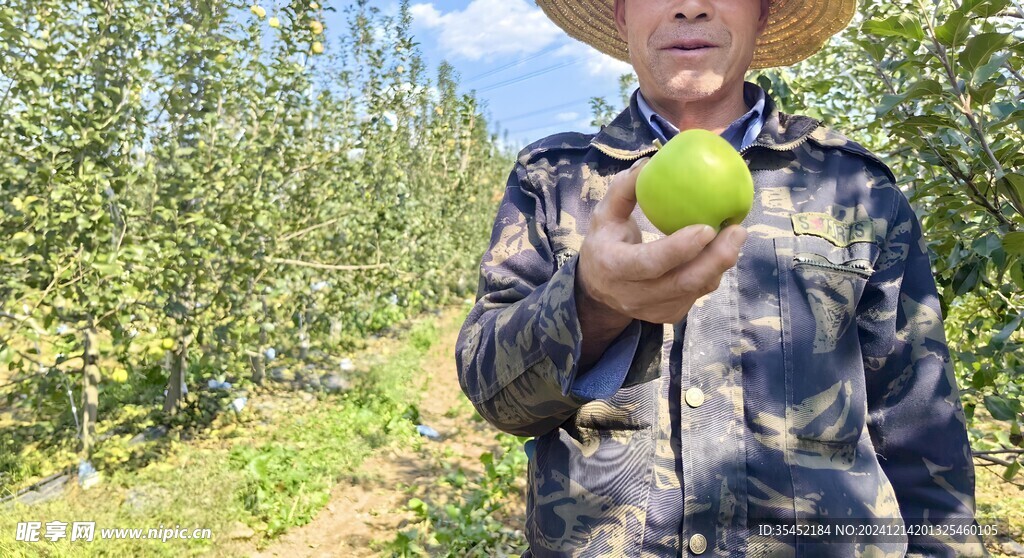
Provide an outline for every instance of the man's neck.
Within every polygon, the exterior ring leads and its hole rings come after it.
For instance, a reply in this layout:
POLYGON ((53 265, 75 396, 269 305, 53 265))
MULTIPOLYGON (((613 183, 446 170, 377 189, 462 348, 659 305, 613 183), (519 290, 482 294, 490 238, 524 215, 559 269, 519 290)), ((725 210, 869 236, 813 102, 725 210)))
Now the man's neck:
POLYGON ((690 101, 666 98, 653 97, 649 95, 641 88, 645 100, 654 111, 674 125, 681 131, 697 128, 704 129, 720 134, 732 123, 751 109, 745 103, 742 81, 739 87, 733 88, 728 94, 690 101))

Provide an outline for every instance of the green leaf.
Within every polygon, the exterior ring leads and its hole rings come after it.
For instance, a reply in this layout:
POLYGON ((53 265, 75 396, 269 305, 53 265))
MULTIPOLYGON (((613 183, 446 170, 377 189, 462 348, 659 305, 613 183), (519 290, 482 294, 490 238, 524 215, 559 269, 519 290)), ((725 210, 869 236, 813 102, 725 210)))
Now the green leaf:
MULTIPOLYGON (((973 74, 971 80, 973 84, 988 84, 995 85, 997 84, 989 82, 990 78, 1003 67, 1004 63, 1011 57, 1011 52, 1005 52, 991 57, 990 61, 979 68, 973 74)), ((985 104, 989 101, 978 101, 985 104)))
POLYGON ((925 37, 919 20, 908 14, 905 13, 898 16, 893 16, 884 20, 874 20, 866 22, 862 27, 862 30, 867 33, 879 36, 899 37, 911 40, 921 40, 925 37))
POLYGON ((36 238, 34 234, 30 232, 24 231, 19 231, 12 236, 12 240, 16 242, 23 242, 27 246, 33 246, 36 242, 36 238))
POLYGON ((997 234, 989 234, 976 240, 972 245, 974 251, 981 256, 987 258, 991 256, 993 252, 1002 246, 1000 239, 997 234))
POLYGON ((975 259, 959 268, 953 278, 952 284, 956 296, 961 296, 973 290, 977 285, 980 279, 982 263, 975 259))
POLYGON ((1000 101, 992 104, 990 108, 993 116, 997 119, 1003 120, 1012 115, 1018 110, 1016 103, 1005 101, 1000 101))
POLYGON ((970 3, 973 5, 969 8, 970 12, 980 17, 990 17, 1000 12, 1009 5, 1010 0, 984 0, 978 1, 976 0, 970 3))
POLYGON ((957 266, 962 260, 966 252, 958 241, 948 253, 946 260, 946 268, 951 269, 956 268, 957 266))
POLYGON ((1017 211, 1024 214, 1024 175, 1017 173, 1011 173, 1005 175, 996 182, 997 190, 1007 197, 1010 202, 1017 211))
POLYGON ((1024 232, 1020 231, 1015 231, 1006 234, 1002 240, 1002 244, 1007 253, 1011 255, 1024 255, 1024 232))
POLYGON ((868 39, 856 39, 852 41, 862 48, 874 61, 880 61, 884 59, 886 54, 886 44, 868 39))
POLYGON ((40 88, 43 84, 43 78, 41 75, 31 71, 32 70, 27 70, 21 74, 33 81, 31 82, 37 85, 35 86, 40 88))
POLYGON ((984 396, 984 403, 986 408, 995 420, 1006 421, 1012 420, 1015 416, 1017 412, 1016 408, 1020 404, 1014 405, 1014 402, 1000 396, 984 396))
POLYGON ((458 520, 461 514, 461 509, 456 506, 452 504, 448 504, 445 508, 446 514, 453 520, 458 520))
POLYGON ((418 498, 413 498, 408 501, 407 505, 408 509, 421 516, 425 517, 427 514, 429 509, 426 503, 422 500, 418 498))
POLYGON ((1006 481, 1011 481, 1020 469, 1022 464, 1018 461, 1014 461, 1011 465, 1007 467, 1001 477, 1006 481))
POLYGON ((1009 0, 965 0, 956 11, 956 12, 966 16, 972 15, 986 17, 992 13, 996 13, 1008 4, 1009 0))
POLYGON ((119 277, 123 271, 119 263, 103 263, 94 261, 90 264, 92 268, 99 272, 101 275, 109 277, 119 277))
POLYGON ((936 36, 941 43, 948 47, 955 47, 964 43, 968 38, 970 31, 970 20, 962 13, 953 11, 942 25, 936 28, 936 36))
POLYGON ((1010 268, 1010 275, 1013 282, 1019 289, 1024 290, 1024 260, 1017 260, 1010 268))
POLYGON ((1008 34, 991 32, 993 33, 982 33, 971 38, 968 42, 959 56, 959 60, 962 67, 972 74, 977 69, 986 63, 997 52, 1013 43, 1013 37, 1008 34))
POLYGON ((1019 327, 1024 316, 1024 313, 1018 313, 1018 315, 1012 320, 998 333, 992 337, 992 344, 1002 346, 1008 341, 1010 337, 1019 327))
POLYGON ((931 115, 923 115, 913 116, 893 123, 894 127, 906 127, 911 129, 915 132, 934 132, 941 128, 954 128, 953 122, 947 116, 930 114, 931 115))
POLYGON ((883 116, 888 113, 898 105, 904 102, 927 96, 938 96, 942 94, 942 87, 936 80, 929 79, 915 82, 906 92, 896 95, 884 95, 880 104, 876 109, 877 116, 883 116))
POLYGON ((999 88, 998 84, 991 81, 983 83, 980 87, 970 89, 971 99, 972 105, 979 106, 984 106, 990 103, 998 92, 999 88))
POLYGON ((973 373, 971 377, 971 386, 975 389, 980 390, 986 387, 994 386, 997 375, 997 371, 993 369, 984 368, 973 373))

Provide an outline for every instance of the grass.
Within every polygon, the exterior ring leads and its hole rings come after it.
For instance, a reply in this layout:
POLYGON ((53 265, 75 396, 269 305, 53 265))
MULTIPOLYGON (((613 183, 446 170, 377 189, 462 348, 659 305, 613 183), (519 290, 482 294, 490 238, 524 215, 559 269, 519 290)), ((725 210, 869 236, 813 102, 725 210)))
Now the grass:
MULTIPOLYGON (((523 533, 510 527, 504 510, 513 498, 521 498, 526 471, 526 458, 521 449, 524 439, 500 433, 501 451, 480 455, 485 467, 484 474, 469 475, 442 462, 437 467, 443 472, 437 476, 434 498, 411 498, 407 504, 416 519, 379 548, 394 557, 430 556, 459 557, 496 557, 517 556, 527 547, 523 533)), ((1009 558, 1019 555, 1002 553, 1002 546, 1007 540, 1024 541, 1024 477, 1019 471, 1013 479, 1018 487, 1003 480, 1003 467, 989 468, 978 466, 977 470, 976 497, 978 523, 983 526, 997 525, 999 537, 985 537, 986 547, 994 558, 1009 558)), ((999 424, 985 416, 980 425, 984 428, 999 428, 999 424)))
POLYGON ((512 499, 523 499, 528 459, 521 448, 526 439, 499 433, 500 451, 486 452, 479 457, 484 467, 483 474, 467 475, 463 469, 451 466, 441 454, 436 468, 441 471, 425 498, 412 497, 407 504, 415 519, 379 548, 394 558, 433 556, 468 558, 518 557, 527 546, 520 524, 516 529, 508 511, 512 499))
MULTIPOLYGON (((1008 538, 1018 542, 1024 541, 1024 490, 1009 484, 998 474, 1000 467, 994 471, 987 468, 978 467, 976 483, 977 514, 981 525, 998 525, 1000 539, 1004 540, 1008 538)), ((994 557, 1014 556, 1001 552, 1000 540, 986 539, 987 546, 994 557)), ((1019 473, 1016 482, 1024 481, 1019 473)))
POLYGON ((73 485, 61 499, 41 504, 0 509, 0 555, 5 557, 158 556, 228 555, 226 543, 237 532, 263 546, 291 527, 307 524, 328 501, 330 490, 339 480, 351 475, 364 459, 375 450, 393 443, 412 448, 421 443, 413 428, 418 414, 412 387, 425 353, 438 340, 439 332, 430 322, 413 325, 400 344, 384 342, 362 357, 376 360, 345 395, 335 396, 283 392, 251 397, 243 412, 226 414, 198 437, 186 443, 169 436, 164 440, 160 459, 138 468, 111 468, 100 485, 85 491, 73 485), (145 528, 170 527, 211 529, 213 539, 170 540, 113 540, 71 543, 68 538, 30 543, 14 541, 17 522, 34 521, 48 522, 95 521, 97 540, 101 528, 145 528))
MULTIPOLYGON (((161 446, 153 459, 131 467, 109 467, 101 484, 87 491, 71 485, 62 499, 29 507, 0 508, 0 557, 29 557, 233 556, 237 549, 232 538, 245 538, 259 549, 289 529, 307 523, 326 505, 333 485, 353 476, 366 457, 384 447, 399 447, 434 460, 435 478, 427 486, 409 487, 406 506, 412 519, 388 540, 380 541, 375 550, 390 556, 514 556, 524 549, 520 512, 527 468, 520 438, 499 434, 499 450, 482 453, 479 473, 461 469, 437 446, 424 444, 413 428, 419 418, 416 405, 423 382, 421 366, 427 351, 438 342, 441 333, 429 318, 405 331, 400 342, 386 341, 369 348, 358 363, 373 358, 347 394, 336 396, 283 392, 252 395, 243 413, 222 413, 191 441, 172 434, 151 443, 161 446), (212 531, 213 539, 156 541, 138 540, 21 543, 13 540, 18 521, 94 521, 99 528, 204 528, 212 531)), ((977 504, 981 524, 999 523, 1000 533, 1018 541, 1024 540, 1024 492, 1000 479, 999 471, 978 467, 977 504)), ((47 453, 46 438, 39 438, 24 455, 11 455, 0 445, 0 460, 17 461, 27 476, 46 474, 54 449, 47 453)), ((446 417, 482 420, 462 398, 444 413, 446 417)), ((988 541, 991 555, 1000 558, 1004 539, 988 541)), ((1000 428, 999 424, 980 416, 975 424, 982 428, 1000 428)), ((130 420, 133 409, 119 411, 130 420)), ((116 463, 119 458, 110 455, 105 462, 116 463)))

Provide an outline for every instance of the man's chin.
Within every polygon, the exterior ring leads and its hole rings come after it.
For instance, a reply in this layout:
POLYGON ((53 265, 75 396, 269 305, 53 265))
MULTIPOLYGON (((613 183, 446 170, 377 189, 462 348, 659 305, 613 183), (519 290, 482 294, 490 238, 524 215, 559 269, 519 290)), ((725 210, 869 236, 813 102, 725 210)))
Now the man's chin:
POLYGON ((664 91, 670 98, 681 101, 698 101, 713 96, 721 90, 724 82, 722 76, 705 72, 681 72, 663 86, 664 91))

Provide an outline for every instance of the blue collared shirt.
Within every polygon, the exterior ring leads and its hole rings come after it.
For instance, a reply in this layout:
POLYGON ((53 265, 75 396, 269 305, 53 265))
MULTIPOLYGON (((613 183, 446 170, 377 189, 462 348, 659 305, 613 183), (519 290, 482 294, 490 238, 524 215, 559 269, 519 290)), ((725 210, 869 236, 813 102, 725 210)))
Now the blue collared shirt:
MULTIPOLYGON (((764 90, 759 86, 750 82, 744 82, 744 98, 746 105, 751 108, 748 112, 733 122, 720 135, 732 144, 737 151, 741 150, 755 141, 763 126, 765 101, 766 96, 764 90)), ((664 144, 679 132, 678 128, 666 119, 654 111, 647 102, 642 93, 638 89, 637 93, 638 107, 646 122, 648 122, 656 135, 664 144)))

